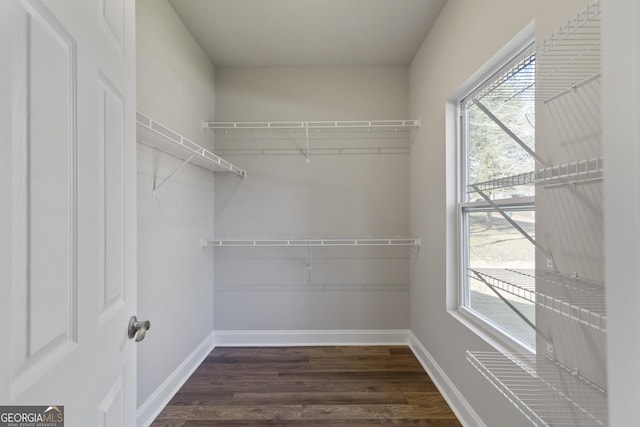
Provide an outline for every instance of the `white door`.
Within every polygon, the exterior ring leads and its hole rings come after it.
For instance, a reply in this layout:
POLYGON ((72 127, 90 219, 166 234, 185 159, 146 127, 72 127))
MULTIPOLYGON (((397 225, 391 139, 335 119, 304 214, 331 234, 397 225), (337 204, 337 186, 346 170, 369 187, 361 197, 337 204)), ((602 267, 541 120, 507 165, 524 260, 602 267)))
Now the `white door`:
POLYGON ((136 307, 135 196, 135 2, 128 0, 1 0, 0 5, 0 78, 0 201, 0 405, 64 405, 65 427, 134 426, 136 405, 135 342, 127 337, 127 324, 136 307))

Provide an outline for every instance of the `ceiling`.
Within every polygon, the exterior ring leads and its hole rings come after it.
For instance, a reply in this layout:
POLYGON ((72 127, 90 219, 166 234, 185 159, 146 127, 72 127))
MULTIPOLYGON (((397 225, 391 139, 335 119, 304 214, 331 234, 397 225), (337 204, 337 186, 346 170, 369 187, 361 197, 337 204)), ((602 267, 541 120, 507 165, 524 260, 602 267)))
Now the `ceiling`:
POLYGON ((447 0, 169 0, 172 6, 216 67, 366 66, 395 65, 406 65, 410 63, 447 0))

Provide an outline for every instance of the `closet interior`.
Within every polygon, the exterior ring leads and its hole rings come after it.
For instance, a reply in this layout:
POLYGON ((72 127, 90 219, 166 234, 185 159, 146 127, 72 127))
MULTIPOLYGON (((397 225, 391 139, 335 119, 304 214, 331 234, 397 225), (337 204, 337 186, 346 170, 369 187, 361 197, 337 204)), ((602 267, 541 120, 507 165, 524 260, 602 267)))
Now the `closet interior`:
MULTIPOLYGON (((322 344, 325 338, 366 343, 408 343, 464 423, 504 420, 514 424, 525 419, 534 425, 608 425, 607 365, 607 322, 604 247, 604 216, 601 90, 601 1, 573 1, 584 8, 551 35, 541 37, 538 27, 534 53, 515 66, 509 79, 521 78, 522 90, 535 104, 535 150, 519 143, 536 166, 526 172, 468 184, 464 190, 470 199, 488 203, 535 248, 535 268, 470 268, 456 272, 459 241, 453 200, 458 129, 448 123, 456 113, 449 111, 452 95, 483 61, 451 58, 443 40, 458 35, 479 50, 481 42, 471 41, 475 26, 462 35, 453 22, 466 14, 453 2, 446 3, 436 25, 409 66, 313 67, 202 67, 213 100, 201 99, 197 117, 181 111, 175 126, 168 111, 155 106, 147 89, 137 115, 137 141, 143 146, 139 190, 145 193, 140 210, 143 220, 141 258, 149 257, 197 260, 197 267, 182 278, 174 270, 168 278, 155 271, 141 280, 164 289, 180 283, 186 296, 172 289, 176 314, 185 313, 190 299, 198 299, 207 315, 190 312, 190 321, 207 323, 185 347, 203 354, 213 346, 322 344), (523 353, 489 338, 459 316, 458 275, 478 280, 505 310, 513 310, 534 332, 535 350, 523 353), (490 194, 527 186, 535 192, 535 229, 524 231, 490 194), (183 250, 178 256, 163 254, 152 231, 166 225, 163 236, 183 250), (514 299, 532 305, 534 318, 520 311, 514 299), (192 295, 189 280, 196 277, 200 283, 192 295), (175 237, 189 223, 188 237, 175 237), (180 212, 169 220, 165 210, 180 212), (448 23, 458 31, 442 29, 448 23)), ((497 37, 479 58, 490 57, 538 14, 543 28, 563 21, 551 7, 525 11, 510 28, 496 29, 497 37)), ((143 368, 139 401, 152 400, 158 377, 172 365, 159 363, 143 368)), ((194 92, 195 83, 169 75, 179 89, 194 92)), ((519 138, 494 116, 492 120, 515 140, 519 138)), ((145 56, 160 43, 146 38, 145 56)), ((196 46, 194 56, 206 63, 207 56, 196 46)), ((475 105, 485 108, 479 95, 475 105)), ((163 310, 174 309, 164 300, 163 310)), ((566 5, 562 11, 580 9, 566 5)), ((500 91, 500 82, 489 90, 500 91)))

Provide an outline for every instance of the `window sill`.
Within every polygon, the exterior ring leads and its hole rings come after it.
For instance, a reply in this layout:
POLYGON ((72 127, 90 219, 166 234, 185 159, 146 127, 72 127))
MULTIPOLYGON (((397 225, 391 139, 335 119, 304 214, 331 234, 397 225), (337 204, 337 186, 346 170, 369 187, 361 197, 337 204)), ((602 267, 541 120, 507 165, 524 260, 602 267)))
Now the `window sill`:
POLYGON ((487 322, 481 317, 465 307, 460 307, 448 310, 448 313, 475 334, 496 350, 503 353, 513 353, 536 354, 535 349, 515 339, 503 331, 487 322))

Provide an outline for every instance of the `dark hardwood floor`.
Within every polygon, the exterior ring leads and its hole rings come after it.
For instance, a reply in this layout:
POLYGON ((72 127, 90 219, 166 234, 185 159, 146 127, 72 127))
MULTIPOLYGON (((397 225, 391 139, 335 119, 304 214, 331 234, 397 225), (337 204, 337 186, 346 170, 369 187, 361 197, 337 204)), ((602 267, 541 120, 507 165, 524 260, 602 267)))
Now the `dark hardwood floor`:
POLYGON ((153 423, 151 427, 240 426, 335 426, 366 427, 378 425, 416 426, 461 426, 445 401, 408 347, 404 346, 378 346, 336 347, 323 347, 215 348, 153 423))

